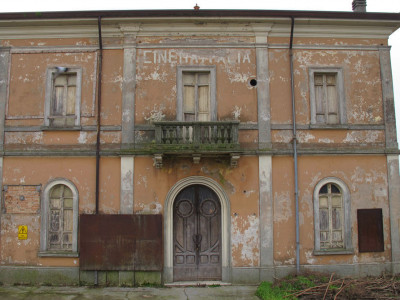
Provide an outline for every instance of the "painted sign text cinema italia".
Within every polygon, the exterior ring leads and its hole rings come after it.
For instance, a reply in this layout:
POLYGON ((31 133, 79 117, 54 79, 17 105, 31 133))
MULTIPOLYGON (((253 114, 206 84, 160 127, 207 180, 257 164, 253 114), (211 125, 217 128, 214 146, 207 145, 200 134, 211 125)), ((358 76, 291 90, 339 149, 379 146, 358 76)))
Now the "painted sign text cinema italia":
POLYGON ((172 50, 144 50, 143 53, 143 60, 144 64, 196 64, 194 65, 203 64, 211 64, 215 63, 232 64, 251 63, 249 53, 244 52, 230 53, 225 56, 205 55, 204 56, 195 54, 182 53, 172 50))

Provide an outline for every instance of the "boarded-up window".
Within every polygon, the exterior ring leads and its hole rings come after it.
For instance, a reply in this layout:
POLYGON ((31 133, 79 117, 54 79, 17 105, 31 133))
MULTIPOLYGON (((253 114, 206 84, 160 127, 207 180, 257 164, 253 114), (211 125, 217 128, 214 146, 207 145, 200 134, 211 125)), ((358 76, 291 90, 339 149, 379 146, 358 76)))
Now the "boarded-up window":
POLYGON ((48 250, 72 250, 73 220, 73 195, 71 189, 62 184, 58 184, 51 189, 49 194, 48 223, 48 239, 47 237, 48 245, 48 250))
POLYGON ((384 251, 383 223, 382 213, 382 209, 357 209, 358 232, 359 248, 359 252, 380 252, 384 251))
POLYGON ((340 120, 339 115, 339 106, 337 84, 337 73, 314 73, 314 86, 315 104, 316 124, 338 124, 340 120))
POLYGON ((210 72, 184 72, 182 77, 183 79, 183 113, 185 121, 210 121, 210 72))
POLYGON ((320 245, 320 249, 339 249, 344 248, 344 219, 343 196, 338 186, 332 183, 328 183, 321 187, 319 194, 319 213, 320 245))
POLYGON ((77 73, 69 73, 67 74, 56 74, 54 78, 53 87, 53 93, 51 105, 51 115, 50 117, 52 126, 74 126, 75 122, 75 113, 77 82, 77 73))

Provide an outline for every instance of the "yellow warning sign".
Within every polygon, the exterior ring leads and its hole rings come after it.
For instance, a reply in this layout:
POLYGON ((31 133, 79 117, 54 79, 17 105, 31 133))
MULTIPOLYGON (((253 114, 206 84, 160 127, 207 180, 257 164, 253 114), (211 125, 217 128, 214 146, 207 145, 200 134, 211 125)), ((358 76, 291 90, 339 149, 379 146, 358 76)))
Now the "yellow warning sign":
POLYGON ((18 239, 23 240, 27 239, 28 231, 28 227, 25 225, 22 225, 18 226, 18 239))

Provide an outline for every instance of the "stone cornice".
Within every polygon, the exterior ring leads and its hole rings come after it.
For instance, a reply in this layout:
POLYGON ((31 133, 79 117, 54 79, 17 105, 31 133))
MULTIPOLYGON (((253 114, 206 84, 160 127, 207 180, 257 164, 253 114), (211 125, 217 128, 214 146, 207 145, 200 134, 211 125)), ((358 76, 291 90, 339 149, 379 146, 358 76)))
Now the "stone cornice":
MULTIPOLYGON (((102 22, 102 37, 120 37, 131 34, 138 36, 216 36, 245 36, 258 37, 262 35, 277 37, 288 37, 290 33, 290 19, 276 18, 243 18, 229 19, 217 18, 173 19, 146 19, 107 19, 102 22)), ((400 25, 400 21, 390 20, 370 20, 316 19, 295 19, 294 37, 324 37, 347 38, 378 38, 387 39, 400 25)), ((16 21, 6 20, 0 20, 0 39, 24 39, 47 38, 97 38, 98 32, 96 20, 90 19, 55 19, 50 20, 20 20, 16 21)))

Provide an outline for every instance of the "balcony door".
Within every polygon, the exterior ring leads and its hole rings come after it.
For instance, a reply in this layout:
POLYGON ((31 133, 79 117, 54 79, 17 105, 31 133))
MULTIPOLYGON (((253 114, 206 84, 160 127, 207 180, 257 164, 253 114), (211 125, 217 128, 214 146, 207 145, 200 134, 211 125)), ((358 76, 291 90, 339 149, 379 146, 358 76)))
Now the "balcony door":
POLYGON ((183 79, 183 113, 184 121, 211 121, 210 106, 210 72, 184 72, 182 77, 183 79))
POLYGON ((179 193, 174 201, 173 222, 173 277, 174 281, 189 281, 222 280, 221 250, 221 206, 217 195, 210 188, 200 185, 193 185, 186 188, 179 193))
POLYGON ((215 66, 178 66, 177 71, 177 121, 195 122, 196 121, 217 121, 216 89, 216 70, 215 66))

